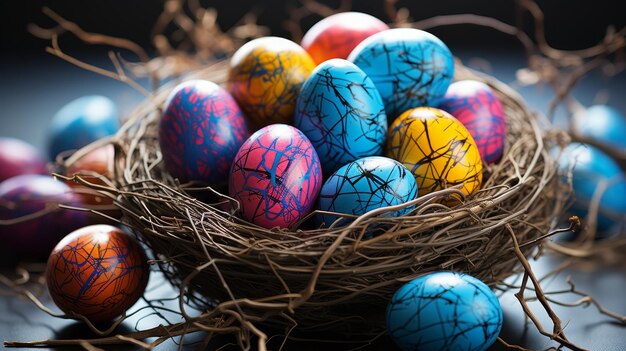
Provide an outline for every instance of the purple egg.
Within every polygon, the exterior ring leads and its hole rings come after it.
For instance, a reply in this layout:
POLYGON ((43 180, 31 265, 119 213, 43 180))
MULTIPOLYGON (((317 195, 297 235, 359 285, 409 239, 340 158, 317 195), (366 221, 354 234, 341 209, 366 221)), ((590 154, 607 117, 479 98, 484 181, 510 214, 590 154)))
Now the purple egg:
POLYGON ((15 176, 26 174, 48 174, 46 163, 35 147, 21 140, 12 138, 0 138, 0 182, 15 176))
POLYGON ((218 183, 226 181, 231 164, 239 148, 249 135, 249 130, 244 116, 232 96, 226 91, 214 83, 202 80, 194 80, 180 83, 170 94, 166 102, 164 113, 159 128, 159 140, 166 168, 172 176, 184 182, 193 180, 211 183, 218 183))
POLYGON ((83 207, 76 194, 65 184, 49 176, 37 175, 20 175, 0 183, 0 221, 15 220, 20 219, 18 223, 9 224, 0 222, 0 249, 4 255, 13 255, 21 257, 42 259, 47 257, 59 240, 69 233, 88 224, 87 212, 58 208, 59 204, 77 207, 83 207))

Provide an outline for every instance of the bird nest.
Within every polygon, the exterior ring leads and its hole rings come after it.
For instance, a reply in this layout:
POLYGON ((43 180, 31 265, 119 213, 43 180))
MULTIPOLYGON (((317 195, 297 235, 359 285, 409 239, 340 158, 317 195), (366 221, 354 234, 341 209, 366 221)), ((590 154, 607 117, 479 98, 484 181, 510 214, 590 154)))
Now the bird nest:
MULTIPOLYGON (((166 86, 142 105, 115 138, 116 159, 114 176, 116 203, 124 215, 124 223, 133 228, 154 252, 156 261, 168 279, 180 288, 183 295, 206 312, 193 317, 182 311, 185 318, 211 324, 217 331, 253 330, 256 326, 290 328, 298 332, 330 331, 357 337, 370 337, 384 332, 384 311, 393 293, 404 283, 428 272, 449 270, 468 273, 493 286, 516 272, 519 260, 516 250, 528 256, 551 227, 562 209, 565 197, 556 175, 556 164, 545 148, 551 142, 542 130, 539 116, 532 112, 512 89, 493 78, 470 70, 457 63, 455 79, 477 79, 490 85, 503 104, 508 127, 504 156, 499 163, 485 167, 482 189, 455 206, 448 207, 445 200, 452 195, 463 197, 461 190, 452 188, 428 194, 406 204, 378 209, 353 219, 348 226, 315 228, 305 222, 295 229, 266 229, 249 223, 237 217, 238 202, 226 195, 223 187, 200 184, 180 184, 165 171, 157 136, 163 104, 172 86, 166 86), (407 215, 391 218, 383 214, 406 206, 415 206, 407 215)), ((228 65, 220 63, 197 72, 190 77, 224 83, 228 65)))

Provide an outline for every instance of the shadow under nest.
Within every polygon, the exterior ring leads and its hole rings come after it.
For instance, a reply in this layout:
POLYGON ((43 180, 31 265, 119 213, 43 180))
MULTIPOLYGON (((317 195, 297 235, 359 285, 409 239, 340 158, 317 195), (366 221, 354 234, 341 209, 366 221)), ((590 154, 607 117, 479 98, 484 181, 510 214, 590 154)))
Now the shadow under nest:
MULTIPOLYGON (((477 79, 485 82, 494 89, 504 108, 508 128, 505 152, 499 163, 485 167, 482 189, 455 207, 441 205, 451 194, 461 194, 457 189, 447 189, 423 196, 399 207, 416 206, 408 215, 393 218, 376 216, 388 211, 397 210, 398 206, 373 211, 356 219, 347 226, 307 229, 306 222, 296 230, 275 229, 270 230, 249 224, 235 216, 236 202, 216 189, 194 185, 180 185, 165 171, 157 140, 161 108, 172 86, 166 86, 136 110, 134 115, 113 140, 116 150, 115 174, 116 204, 124 214, 123 222, 133 228, 154 252, 161 269, 172 283, 179 287, 192 305, 202 307, 205 313, 193 316, 181 311, 186 319, 208 323, 218 331, 226 332, 233 328, 248 329, 252 325, 291 330, 297 335, 323 332, 366 340, 385 332, 384 312, 393 293, 405 282, 432 271, 451 270, 468 273, 492 286, 515 273, 519 262, 514 250, 517 244, 526 257, 541 243, 541 237, 553 227, 567 199, 567 190, 558 181, 556 165, 546 149, 557 141, 542 130, 540 117, 532 112, 512 89, 491 77, 470 70, 457 63, 455 79, 477 79)), ((227 68, 226 63, 219 63, 195 73, 192 77, 223 83, 227 68)))

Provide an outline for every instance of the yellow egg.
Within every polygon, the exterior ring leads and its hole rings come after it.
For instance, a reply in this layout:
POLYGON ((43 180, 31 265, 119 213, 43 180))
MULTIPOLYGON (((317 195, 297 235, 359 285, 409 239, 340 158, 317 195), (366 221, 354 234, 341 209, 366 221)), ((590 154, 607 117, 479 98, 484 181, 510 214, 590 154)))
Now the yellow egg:
POLYGON ((314 61, 306 51, 297 44, 287 39, 276 37, 264 37, 250 41, 237 50, 231 59, 228 80, 228 88, 246 115, 260 127, 276 123, 292 123, 296 101, 301 87, 315 66, 314 61))
POLYGON ((389 130, 388 135, 387 156, 403 163, 414 175, 416 179, 420 196, 436 191, 462 184, 461 190, 466 196, 472 194, 480 188, 482 180, 482 161, 476 143, 466 128, 455 118, 446 112, 435 108, 425 107, 418 107, 407 111, 402 114, 394 121, 389 130))

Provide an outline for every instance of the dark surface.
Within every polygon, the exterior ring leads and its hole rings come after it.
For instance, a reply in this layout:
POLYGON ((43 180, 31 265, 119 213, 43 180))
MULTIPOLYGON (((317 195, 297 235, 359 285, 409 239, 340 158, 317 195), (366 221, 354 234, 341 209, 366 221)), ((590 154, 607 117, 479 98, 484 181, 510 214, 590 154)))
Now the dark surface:
MULTIPOLYGON (((24 139, 43 149, 48 121, 59 108, 72 99, 87 94, 100 94, 108 96, 118 103, 122 112, 127 114, 142 97, 120 83, 86 72, 41 52, 44 45, 42 41, 32 41, 19 32, 42 1, 24 2, 17 14, 2 22, 2 49, 9 48, 14 54, 2 58, 0 66, 0 136, 12 136, 24 139), (12 38, 6 39, 13 34, 29 42, 21 44, 12 38)), ((0 340, 35 340, 51 338, 84 338, 92 336, 80 323, 52 318, 34 307, 30 302, 0 295, 0 340)), ((620 314, 626 314, 624 294, 626 290, 626 258, 622 257, 611 264, 584 262, 545 282, 544 290, 557 290, 565 286, 565 277, 570 274, 578 289, 591 294, 608 308, 620 314)), ((575 343, 592 350, 608 351, 626 350, 626 328, 598 313, 592 306, 588 308, 555 308, 564 323, 568 337, 575 343)), ((475 42, 469 36, 465 43, 451 42, 450 47, 454 54, 463 58, 466 63, 481 62, 469 59, 477 57, 490 61, 491 73, 502 81, 510 83, 514 80, 515 70, 524 66, 522 51, 516 49, 504 51, 468 47, 467 42, 475 42)), ((508 293, 500 298, 504 313, 504 326, 501 336, 510 342, 520 344, 531 349, 545 349, 556 344, 547 338, 539 335, 533 326, 526 323, 521 310, 513 295, 508 293)), ((575 92, 580 101, 587 105, 594 102, 598 96, 607 96, 609 104, 626 114, 626 75, 609 79, 596 75, 585 78, 575 92)), ((552 16, 562 23, 562 30, 552 27, 552 33, 558 32, 563 44, 567 46, 588 45, 602 36, 604 26, 597 23, 587 23, 584 30, 576 29, 580 35, 570 35, 572 29, 584 22, 574 16, 560 16, 556 5, 551 5, 552 16), (579 43, 571 38, 580 38, 579 43)), ((545 112, 552 94, 546 88, 533 87, 520 90, 531 107, 545 112)), ((590 9, 589 16, 593 21, 611 21, 615 18, 624 19, 622 11, 594 12, 610 10, 604 4, 614 4, 607 0, 590 9)), ((175 290, 154 273, 147 294, 149 298, 174 296, 175 290)), ((137 317, 125 322, 120 332, 143 329, 165 322, 157 316, 141 319, 137 317)), ((544 257, 534 264, 539 277, 562 263, 562 257, 544 257)), ((348 349, 344 344, 329 345, 289 344, 287 349, 309 350, 330 349, 337 350, 348 349)), ((71 10, 72 6, 82 6, 75 0, 59 11, 74 19, 82 16, 77 9, 71 10)), ((547 331, 551 329, 548 319, 536 302, 532 306, 547 331)), ((84 14, 95 24, 93 30, 109 28, 98 19, 107 15, 84 14)), ((371 350, 392 349, 388 340, 384 338, 365 349, 371 350)), ((134 21, 119 14, 120 22, 110 28, 126 33, 122 23, 134 21)), ((452 1, 447 4, 462 6, 457 12, 481 12, 467 8, 466 2, 452 1)), ((422 13, 423 17, 452 12, 434 8, 422 13)), ((103 57, 97 52, 81 53, 97 62, 103 57)), ((0 13, 7 17, 7 4, 17 2, 2 2, 0 13)), ((571 302, 577 300, 577 296, 565 295, 558 299, 571 302)), ((192 336, 185 339, 186 344, 196 342, 202 336, 192 336)), ((172 340, 160 349, 176 349, 176 344, 172 340)), ((107 10, 112 12, 126 10, 118 1, 115 10, 107 10)), ((156 14, 153 10, 146 9, 146 18, 156 14)), ((45 305, 53 306, 51 300, 44 296, 45 305)), ((140 301, 134 310, 146 305, 140 301)), ((61 1, 50 1, 52 5, 60 5, 61 1)), ((479 9, 489 15, 490 9, 479 9)), ((178 320, 170 316, 171 323, 178 320)), ((569 9, 579 8, 568 4, 569 9)), ((440 38, 447 40, 444 32, 440 38)))

